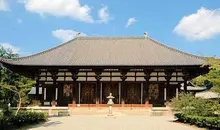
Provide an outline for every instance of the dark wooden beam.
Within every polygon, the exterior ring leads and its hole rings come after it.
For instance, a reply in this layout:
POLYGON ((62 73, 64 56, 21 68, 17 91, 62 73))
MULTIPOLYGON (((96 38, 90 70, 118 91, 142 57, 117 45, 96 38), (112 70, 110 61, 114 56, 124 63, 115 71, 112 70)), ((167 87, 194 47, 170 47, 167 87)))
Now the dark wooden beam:
POLYGON ((101 84, 100 83, 102 71, 100 70, 96 70, 95 72, 96 76, 95 77, 97 81, 96 84, 95 94, 96 96, 96 103, 97 105, 101 103, 100 100, 100 92, 101 84))
POLYGON ((170 99, 170 90, 169 83, 170 85, 170 80, 172 77, 173 70, 170 69, 165 71, 166 77, 165 76, 166 82, 166 87, 165 85, 166 89, 166 105, 169 103, 170 99))
POLYGON ((72 82, 72 94, 73 96, 72 103, 75 104, 77 103, 77 100, 79 96, 78 85, 77 84, 78 74, 78 70, 72 70, 71 72, 73 81, 72 82))
MULTIPOLYGON (((52 76, 53 83, 53 87, 55 87, 55 95, 53 100, 55 101, 58 100, 58 93, 57 96, 57 100, 56 97, 56 89, 58 89, 57 83, 56 82, 58 78, 57 73, 58 75, 58 71, 52 70, 50 72, 52 76)), ((53 105, 55 105, 54 103, 53 105)))
POLYGON ((189 72, 185 70, 183 73, 184 75, 183 79, 184 81, 184 92, 187 93, 187 82, 190 78, 189 72))
POLYGON ((150 74, 154 71, 149 69, 144 69, 144 71, 145 77, 144 75, 145 82, 145 86, 143 88, 145 93, 144 94, 144 98, 143 98, 145 105, 148 105, 149 103, 149 84, 150 82, 149 81, 151 77, 150 74))
POLYGON ((125 85, 125 81, 127 78, 126 74, 127 76, 127 70, 121 70, 121 77, 120 77, 122 81, 121 82, 121 103, 123 107, 125 103, 125 98, 126 94, 124 93, 126 93, 125 89, 126 91, 125 85))

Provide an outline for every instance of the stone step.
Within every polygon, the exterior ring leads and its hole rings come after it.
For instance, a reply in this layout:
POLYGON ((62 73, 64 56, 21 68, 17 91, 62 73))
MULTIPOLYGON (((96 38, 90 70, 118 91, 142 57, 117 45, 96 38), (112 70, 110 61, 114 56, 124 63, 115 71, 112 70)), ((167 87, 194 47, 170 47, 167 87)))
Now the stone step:
POLYGON ((167 107, 154 107, 152 108, 151 108, 149 112, 150 116, 165 116, 172 115, 172 111, 171 108, 167 107))

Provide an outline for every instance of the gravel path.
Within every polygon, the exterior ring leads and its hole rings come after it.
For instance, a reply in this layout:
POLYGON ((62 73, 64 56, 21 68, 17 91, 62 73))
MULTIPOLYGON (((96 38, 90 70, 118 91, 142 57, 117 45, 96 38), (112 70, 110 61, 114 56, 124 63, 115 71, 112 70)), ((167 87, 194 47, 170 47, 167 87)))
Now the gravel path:
POLYGON ((50 118, 50 121, 30 129, 31 130, 199 130, 196 127, 183 124, 174 122, 173 123, 174 119, 172 116, 159 116, 155 117, 151 116, 131 115, 118 116, 114 117, 109 117, 100 115, 94 116, 96 115, 72 115, 74 116, 66 117, 54 117, 50 118))

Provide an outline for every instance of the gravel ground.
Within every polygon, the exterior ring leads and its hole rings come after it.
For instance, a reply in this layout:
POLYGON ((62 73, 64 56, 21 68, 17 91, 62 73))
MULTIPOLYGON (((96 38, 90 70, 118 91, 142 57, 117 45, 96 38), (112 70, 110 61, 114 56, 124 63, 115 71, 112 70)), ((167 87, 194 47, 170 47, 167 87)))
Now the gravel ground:
POLYGON ((28 130, 198 130, 199 128, 192 126, 174 122, 174 118, 171 116, 151 116, 131 115, 127 115, 110 117, 103 115, 72 115, 74 116, 64 117, 53 117, 49 119, 51 120, 47 122, 34 127, 35 128, 31 128, 28 130))

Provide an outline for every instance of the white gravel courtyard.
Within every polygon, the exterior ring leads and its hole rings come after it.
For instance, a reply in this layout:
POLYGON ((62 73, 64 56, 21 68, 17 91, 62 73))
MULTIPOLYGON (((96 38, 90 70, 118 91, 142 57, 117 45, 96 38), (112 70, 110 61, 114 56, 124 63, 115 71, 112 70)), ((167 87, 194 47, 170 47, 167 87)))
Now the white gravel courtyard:
POLYGON ((198 130, 199 128, 192 126, 174 122, 173 123, 174 119, 172 116, 150 116, 134 115, 130 115, 116 116, 116 118, 111 117, 107 117, 103 115, 72 115, 74 116, 64 117, 53 117, 49 119, 51 120, 43 124, 34 127, 29 130, 198 130))

